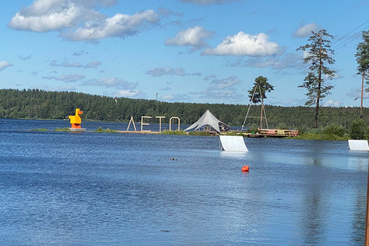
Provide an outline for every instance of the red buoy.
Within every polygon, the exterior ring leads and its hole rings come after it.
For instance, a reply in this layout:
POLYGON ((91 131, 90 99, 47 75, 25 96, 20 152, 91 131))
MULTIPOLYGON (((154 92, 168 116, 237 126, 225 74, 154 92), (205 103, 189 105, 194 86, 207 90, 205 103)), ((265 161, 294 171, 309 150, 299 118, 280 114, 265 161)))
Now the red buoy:
POLYGON ((249 172, 249 166, 246 165, 242 167, 242 172, 249 172))

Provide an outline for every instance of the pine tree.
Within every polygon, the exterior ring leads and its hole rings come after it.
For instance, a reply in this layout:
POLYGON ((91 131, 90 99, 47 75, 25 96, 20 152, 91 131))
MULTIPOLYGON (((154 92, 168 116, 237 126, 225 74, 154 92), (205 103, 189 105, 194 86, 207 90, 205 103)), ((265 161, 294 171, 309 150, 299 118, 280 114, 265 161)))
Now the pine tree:
POLYGON ((363 116, 363 99, 364 81, 366 77, 368 80, 369 70, 369 31, 363 31, 362 34, 363 42, 359 43, 357 47, 357 52, 355 55, 358 65, 358 74, 362 75, 361 99, 360 118, 364 117, 363 116))
POLYGON ((254 85, 252 89, 248 91, 249 93, 249 97, 251 102, 256 103, 261 103, 261 111, 260 124, 260 128, 262 128, 263 110, 264 105, 263 103, 266 98, 266 92, 270 92, 275 89, 274 88, 272 85, 267 82, 267 78, 262 76, 256 77, 254 85))
POLYGON ((315 111, 315 115, 314 128, 317 128, 318 122, 318 116, 319 112, 320 102, 326 95, 330 94, 330 90, 334 87, 325 85, 323 77, 328 77, 326 78, 331 79, 335 76, 335 71, 329 69, 326 65, 327 63, 331 65, 335 63, 335 61, 332 57, 334 52, 330 45, 331 41, 326 38, 333 38, 333 36, 329 34, 323 29, 318 32, 313 32, 308 41, 311 41, 311 43, 304 46, 299 47, 297 50, 307 51, 307 55, 304 59, 304 63, 310 63, 310 68, 309 66, 310 71, 304 80, 304 83, 297 87, 302 87, 308 90, 307 94, 308 100, 305 104, 307 106, 316 105, 315 111))

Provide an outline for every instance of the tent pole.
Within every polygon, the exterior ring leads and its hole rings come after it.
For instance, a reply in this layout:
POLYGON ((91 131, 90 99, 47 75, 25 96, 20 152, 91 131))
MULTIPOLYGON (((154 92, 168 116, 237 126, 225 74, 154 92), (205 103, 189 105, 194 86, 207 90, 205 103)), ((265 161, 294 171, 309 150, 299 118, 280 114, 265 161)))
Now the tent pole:
MULTIPOLYGON (((250 109, 251 105, 251 104, 250 102, 247 113, 242 126, 241 131, 243 131, 244 126, 246 122, 250 109)), ((256 86, 252 95, 251 102, 253 102, 254 94, 255 94, 256 86)))

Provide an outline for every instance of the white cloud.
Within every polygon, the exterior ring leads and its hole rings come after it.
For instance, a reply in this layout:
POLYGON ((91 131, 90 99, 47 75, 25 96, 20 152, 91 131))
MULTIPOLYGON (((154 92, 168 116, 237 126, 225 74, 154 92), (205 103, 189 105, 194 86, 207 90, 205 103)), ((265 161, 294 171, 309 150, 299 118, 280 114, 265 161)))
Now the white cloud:
POLYGON ((221 56, 225 55, 238 56, 268 56, 276 54, 279 50, 278 44, 274 42, 269 42, 268 39, 269 38, 266 34, 262 33, 255 35, 245 34, 244 32, 240 32, 233 36, 229 36, 224 39, 221 44, 219 44, 216 48, 212 49, 208 48, 203 51, 201 55, 217 55, 221 56))
POLYGON ((337 73, 335 73, 331 78, 327 75, 324 75, 323 77, 325 80, 330 79, 341 79, 345 77, 341 74, 337 73))
POLYGON ((13 65, 8 62, 4 61, 0 61, 0 71, 1 71, 11 66, 13 65))
POLYGON ((238 85, 241 81, 235 76, 229 76, 229 77, 222 79, 218 79, 214 78, 211 82, 209 87, 205 90, 200 92, 202 98, 224 99, 240 100, 244 97, 240 94, 237 94, 237 90, 236 85, 238 85))
POLYGON ((120 88, 124 90, 129 90, 137 88, 138 82, 133 83, 122 80, 124 79, 116 78, 103 78, 101 79, 94 79, 85 81, 80 85, 85 86, 97 86, 108 87, 113 87, 120 88))
POLYGON ((239 2, 244 0, 179 0, 182 2, 186 3, 190 3, 198 5, 204 5, 217 4, 222 5, 220 4, 225 4, 233 2, 239 2))
POLYGON ((141 91, 136 89, 137 90, 123 90, 117 91, 114 95, 115 97, 119 97, 136 98, 145 98, 146 96, 146 94, 141 91))
POLYGON ((342 104, 339 102, 333 101, 332 99, 327 101, 324 103, 324 106, 329 107, 338 107, 342 104))
POLYGON ((75 26, 82 20, 88 17, 92 18, 101 17, 102 15, 92 9, 88 9, 75 3, 76 2, 64 0, 38 0, 33 2, 30 6, 21 10, 12 18, 8 24, 12 28, 18 30, 23 30, 39 32, 46 32, 56 30, 60 30, 64 28, 69 28, 75 26))
POLYGON ((35 71, 31 73, 31 75, 36 76, 37 76, 44 71, 35 71))
POLYGON ((285 98, 285 99, 270 101, 271 104, 275 105, 291 107, 292 106, 298 106, 305 105, 306 99, 304 99, 298 98, 300 99, 294 98, 285 98))
POLYGON ((79 41, 96 40, 105 38, 110 37, 119 37, 123 38, 127 36, 131 36, 136 34, 139 32, 138 28, 145 23, 157 23, 159 19, 158 15, 152 10, 148 10, 140 12, 133 15, 121 14, 119 13, 110 18, 106 18, 106 19, 99 22, 86 22, 84 27, 79 27, 75 32, 71 31, 67 32, 61 34, 61 36, 74 41, 79 41))
POLYGON ((96 68, 101 65, 101 62, 99 61, 94 61, 90 62, 83 67, 85 68, 96 68))
POLYGON ((57 31, 60 32, 59 37, 63 37, 70 40, 77 41, 93 41, 99 39, 110 37, 123 37, 137 34, 139 31, 138 29, 146 23, 156 23, 159 19, 159 15, 152 10, 147 10, 131 15, 117 13, 113 17, 109 17, 97 11, 101 7, 109 7, 117 3, 119 0, 36 0, 29 6, 22 9, 14 15, 8 24, 9 27, 18 30, 41 32, 57 31))
MULTIPOLYGON (((361 87, 359 87, 346 94, 346 96, 353 98, 355 99, 353 100, 356 100, 360 98, 361 98, 361 87)), ((363 99, 365 99, 369 98, 369 92, 365 91, 363 93, 363 99)))
POLYGON ((81 51, 77 51, 72 54, 74 56, 80 56, 89 54, 90 53, 83 50, 79 50, 81 51))
POLYGON ((185 94, 165 94, 167 95, 163 95, 160 99, 163 101, 169 101, 173 102, 184 101, 191 99, 191 97, 185 94))
POLYGON ((52 79, 65 82, 67 83, 71 82, 75 82, 84 78, 85 78, 85 76, 80 74, 69 74, 67 75, 61 75, 57 77, 55 76, 43 76, 42 79, 47 79, 51 80, 52 79))
POLYGON ((285 69, 297 67, 302 66, 303 62, 303 57, 301 56, 302 52, 296 52, 298 53, 289 54, 285 54, 281 56, 275 56, 266 58, 262 57, 253 57, 246 60, 244 60, 241 58, 234 62, 229 65, 232 67, 245 67, 260 68, 271 67, 271 68, 280 70, 281 69, 285 69))
POLYGON ((311 36, 313 31, 315 32, 319 30, 319 28, 315 23, 311 23, 300 27, 293 35, 295 37, 300 38, 307 37, 311 36))
POLYGON ((19 59, 24 60, 29 60, 32 56, 33 55, 25 56, 21 56, 23 55, 19 56, 19 59))
POLYGON ((50 66, 55 67, 66 67, 83 68, 96 68, 101 65, 101 62, 99 61, 94 61, 87 63, 89 64, 84 65, 80 63, 76 62, 70 63, 67 61, 61 62, 63 63, 59 63, 55 60, 52 60, 49 64, 50 66))
POLYGON ((215 34, 212 32, 208 31, 204 28, 199 26, 195 26, 183 31, 178 32, 176 36, 173 38, 169 38, 165 41, 165 45, 170 46, 191 46, 193 51, 200 49, 206 46, 207 46, 207 42, 205 40, 213 36, 215 34))
POLYGON ((149 70, 145 73, 154 77, 166 75, 170 75, 187 76, 202 76, 202 73, 198 72, 194 73, 186 73, 184 69, 182 68, 161 67, 160 67, 149 70))

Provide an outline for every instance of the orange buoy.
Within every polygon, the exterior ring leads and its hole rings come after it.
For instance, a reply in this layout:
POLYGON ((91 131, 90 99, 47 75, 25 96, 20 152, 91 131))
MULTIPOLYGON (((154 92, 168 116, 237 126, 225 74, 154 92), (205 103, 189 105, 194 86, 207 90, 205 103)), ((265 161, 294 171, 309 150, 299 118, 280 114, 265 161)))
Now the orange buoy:
POLYGON ((249 172, 249 166, 246 165, 242 167, 242 172, 249 172))

